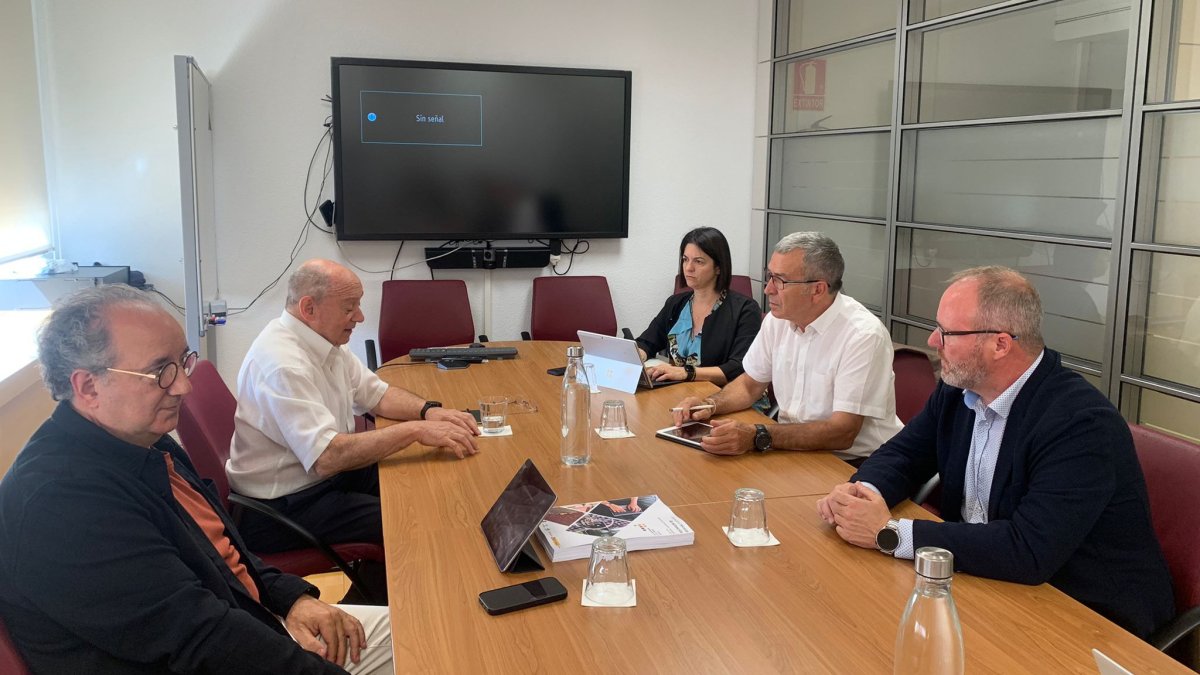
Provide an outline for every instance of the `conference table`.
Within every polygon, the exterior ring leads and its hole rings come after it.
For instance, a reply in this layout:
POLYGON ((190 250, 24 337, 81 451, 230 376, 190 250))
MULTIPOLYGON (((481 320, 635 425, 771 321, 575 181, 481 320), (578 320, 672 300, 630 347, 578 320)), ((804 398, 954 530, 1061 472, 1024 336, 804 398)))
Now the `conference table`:
MULTIPOLYGON (((817 514, 815 501, 853 474, 849 466, 825 452, 772 452, 720 457, 654 437, 655 430, 672 425, 669 408, 687 395, 709 395, 717 389, 710 383, 687 383, 629 394, 607 389, 592 395, 593 420, 598 427, 603 400, 623 400, 633 438, 606 440, 593 435, 591 464, 570 468, 559 461, 561 379, 545 371, 564 364, 568 343, 529 341, 488 345, 518 347, 519 357, 450 370, 398 358, 377 371, 386 381, 458 409, 476 408, 481 396, 509 396, 511 436, 479 438, 480 453, 461 460, 445 449, 412 446, 381 462, 381 496, 396 672, 629 673, 890 672, 897 625, 915 581, 912 563, 844 543, 817 514), (525 459, 532 459, 564 504, 655 494, 695 531, 694 545, 630 553, 630 569, 638 584, 636 608, 591 608, 580 606, 587 559, 554 563, 537 544, 546 571, 506 575, 498 570, 480 528, 480 521, 525 459), (735 489, 755 486, 766 493, 769 527, 780 546, 736 549, 724 536, 735 489), (555 576, 568 588, 567 600, 499 616, 488 616, 477 600, 479 592, 546 576, 555 576)), ((1090 649, 1097 647, 1135 673, 1191 671, 1049 585, 1026 586, 957 574, 952 585, 962 625, 968 672, 1096 672, 1090 649)), ((908 501, 896 509, 904 517, 933 519, 932 515, 908 501)), ((771 421, 749 409, 728 417, 754 423, 771 421)))

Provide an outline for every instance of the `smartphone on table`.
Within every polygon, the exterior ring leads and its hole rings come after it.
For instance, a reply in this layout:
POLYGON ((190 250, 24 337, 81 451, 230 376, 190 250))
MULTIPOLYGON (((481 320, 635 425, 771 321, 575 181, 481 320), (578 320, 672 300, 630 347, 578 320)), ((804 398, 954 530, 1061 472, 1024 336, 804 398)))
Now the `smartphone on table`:
POLYGON ((567 595, 567 589, 554 576, 483 592, 478 595, 480 602, 489 615, 499 615, 526 608, 545 604, 565 599, 567 595))

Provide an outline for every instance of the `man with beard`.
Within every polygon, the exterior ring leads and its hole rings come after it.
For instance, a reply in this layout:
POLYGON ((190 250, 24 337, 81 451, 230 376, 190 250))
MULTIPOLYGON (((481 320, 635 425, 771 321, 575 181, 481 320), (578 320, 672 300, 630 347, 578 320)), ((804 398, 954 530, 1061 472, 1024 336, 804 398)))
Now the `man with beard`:
POLYGON ((912 558, 915 548, 938 547, 952 551, 957 569, 974 575, 1027 584, 1049 583, 1143 638, 1172 617, 1173 603, 1169 573, 1151 526, 1146 488, 1128 428, 1110 402, 1078 374, 1065 368, 1058 353, 1044 347, 1041 331, 1042 310, 1038 293, 1022 275, 1002 266, 969 269, 955 276, 938 305, 936 328, 927 342, 942 358, 942 380, 921 413, 863 464, 857 473, 818 502, 818 512, 847 542, 900 558, 912 558), (936 472, 942 477, 941 522, 892 518, 889 508, 915 493, 936 472))

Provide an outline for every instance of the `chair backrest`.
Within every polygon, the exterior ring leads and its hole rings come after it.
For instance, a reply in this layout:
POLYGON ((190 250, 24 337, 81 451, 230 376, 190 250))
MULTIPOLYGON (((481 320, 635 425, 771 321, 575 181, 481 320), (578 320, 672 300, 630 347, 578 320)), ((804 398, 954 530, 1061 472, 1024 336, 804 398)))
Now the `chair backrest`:
MULTIPOLYGON (((745 275, 731 275, 730 290, 750 298, 754 298, 750 277, 745 275)), ((688 288, 682 276, 678 273, 675 278, 675 286, 674 295, 684 291, 688 288)))
POLYGON ((894 351, 893 369, 895 377, 894 383, 897 415, 905 425, 922 410, 936 386, 936 378, 932 364, 927 354, 917 349, 906 347, 896 347, 894 351))
POLYGON ((230 452, 230 444, 234 431, 234 419, 236 411, 236 399, 225 384, 212 362, 205 360, 199 360, 191 377, 192 392, 183 398, 177 430, 183 445, 200 476, 213 480, 220 496, 228 509, 227 498, 229 487, 225 471, 225 464, 230 452))
POLYGON ((11 640, 2 619, 0 619, 0 672, 9 675, 29 675, 29 671, 21 654, 11 640))
POLYGON ((577 330, 583 330, 608 335, 616 335, 618 328, 608 283, 604 276, 546 276, 534 278, 533 283, 530 336, 536 340, 578 341, 577 330))
POLYGON ((1200 522, 1196 519, 1200 511, 1200 445, 1140 425, 1130 424, 1138 459, 1145 477, 1149 498, 1153 527, 1169 567, 1174 584, 1177 609, 1181 612, 1200 605, 1200 522))
POLYGON ((461 280, 396 280, 383 282, 379 331, 379 343, 380 355, 383 362, 406 355, 414 348, 435 347, 471 343, 475 341, 474 326, 466 283, 461 280))

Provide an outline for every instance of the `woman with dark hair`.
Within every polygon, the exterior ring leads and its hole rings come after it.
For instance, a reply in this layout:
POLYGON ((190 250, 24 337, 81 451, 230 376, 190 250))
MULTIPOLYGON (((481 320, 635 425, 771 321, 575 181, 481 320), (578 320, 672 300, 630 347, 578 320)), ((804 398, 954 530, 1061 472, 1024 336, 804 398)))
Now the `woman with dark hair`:
POLYGON ((679 272, 689 289, 673 295, 636 342, 645 359, 658 354, 665 363, 647 367, 648 376, 657 381, 710 381, 720 386, 742 374, 742 359, 759 330, 762 314, 759 305, 752 299, 731 291, 729 287, 732 274, 729 246, 723 234, 715 228, 701 227, 687 233, 680 243, 679 272))

